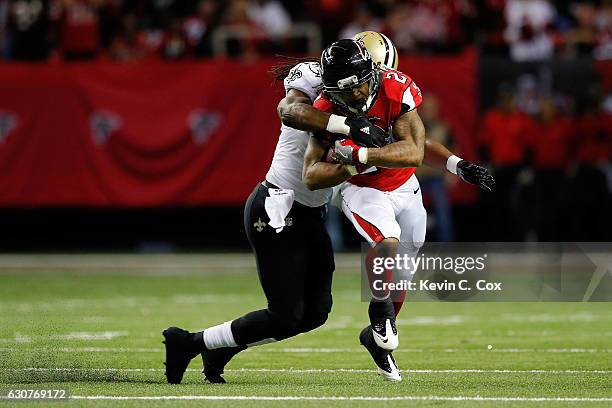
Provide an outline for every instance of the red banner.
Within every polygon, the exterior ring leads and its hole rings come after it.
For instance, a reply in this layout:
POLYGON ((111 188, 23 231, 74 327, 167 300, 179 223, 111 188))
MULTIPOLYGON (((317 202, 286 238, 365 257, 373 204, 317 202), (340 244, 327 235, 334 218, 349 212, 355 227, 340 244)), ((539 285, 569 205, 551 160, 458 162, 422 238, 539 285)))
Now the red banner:
MULTIPOLYGON (((268 70, 275 62, 268 60, 248 65, 230 61, 213 61, 176 63, 150 62, 135 64, 96 63, 48 65, 0 64, 0 207, 59 206, 156 206, 241 204, 257 182, 263 179, 269 165, 280 128, 275 106, 283 95, 282 84, 273 85, 268 70)), ((451 124, 458 139, 467 142, 474 124, 475 106, 475 57, 469 53, 455 59, 405 58, 400 66, 418 81, 426 98, 429 91, 437 93, 443 103, 442 113, 451 124)))

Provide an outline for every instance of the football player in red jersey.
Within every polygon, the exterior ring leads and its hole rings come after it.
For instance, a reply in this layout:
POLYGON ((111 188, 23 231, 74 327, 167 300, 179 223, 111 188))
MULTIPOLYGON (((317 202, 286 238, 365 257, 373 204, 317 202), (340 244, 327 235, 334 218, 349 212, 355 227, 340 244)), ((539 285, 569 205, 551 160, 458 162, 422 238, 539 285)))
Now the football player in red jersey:
MULTIPOLYGON (((340 40, 325 50, 321 58, 322 76, 324 91, 314 103, 314 107, 331 114, 330 123, 335 115, 352 116, 368 116, 373 126, 390 131, 388 143, 381 147, 362 147, 350 139, 338 139, 327 131, 312 137, 305 155, 303 177, 305 184, 312 189, 324 188, 337 185, 347 180, 339 189, 342 210, 360 234, 372 245, 374 250, 366 260, 371 263, 374 257, 393 257, 399 252, 415 257, 425 238, 426 216, 418 181, 414 175, 415 169, 424 162, 444 167, 467 181, 490 191, 495 182, 484 168, 460 159, 439 143, 426 142, 424 127, 416 109, 422 101, 421 91, 413 80, 407 75, 392 69, 380 70, 375 67, 369 54, 363 43, 352 40, 340 40)), ((391 353, 399 344, 395 319, 403 302, 404 292, 394 293, 372 287, 369 315, 371 324, 360 333, 360 340, 371 354, 385 379, 398 381, 402 378, 391 353)), ((401 279, 410 279, 414 271, 404 270, 401 279)), ((394 271, 386 271, 387 280, 394 271)))
MULTIPOLYGON (((388 137, 387 132, 369 121, 367 115, 354 113, 361 111, 351 106, 346 109, 339 109, 333 113, 324 112, 312 107, 307 99, 291 90, 279 104, 278 111, 283 124, 305 131, 318 132, 326 131, 342 135, 359 145, 355 149, 351 146, 350 157, 354 152, 359 160, 359 151, 366 153, 359 146, 378 147, 384 146, 388 137)), ((312 137, 304 163, 304 180, 312 190, 340 183, 359 171, 363 171, 368 166, 361 164, 356 165, 319 163, 329 144, 327 141, 319 142, 312 137), (311 166, 316 167, 314 172, 311 166)), ((423 162, 428 165, 448 170, 459 176, 464 181, 477 185, 490 192, 494 185, 494 180, 485 169, 455 156, 438 142, 425 139, 423 162)), ((397 68, 398 62, 397 52, 391 41, 382 34, 370 31, 357 34, 353 39, 363 42, 376 64, 379 73, 397 68)), ((378 346, 367 327, 361 334, 360 339, 370 353, 378 367, 378 371, 385 379, 394 380, 402 379, 388 351, 378 346)), ((395 315, 402 304, 402 292, 395 301, 395 315)), ((348 146, 351 141, 345 141, 341 143, 348 146)), ((369 85, 367 91, 363 92, 363 96, 370 91, 369 85)), ((331 149, 332 157, 337 149, 331 149)), ((398 194, 398 190, 388 194, 398 194)), ((403 232, 411 230, 404 228, 403 232)), ((420 211, 413 211, 417 215, 420 211)), ((370 153, 375 153, 371 148, 370 153)))

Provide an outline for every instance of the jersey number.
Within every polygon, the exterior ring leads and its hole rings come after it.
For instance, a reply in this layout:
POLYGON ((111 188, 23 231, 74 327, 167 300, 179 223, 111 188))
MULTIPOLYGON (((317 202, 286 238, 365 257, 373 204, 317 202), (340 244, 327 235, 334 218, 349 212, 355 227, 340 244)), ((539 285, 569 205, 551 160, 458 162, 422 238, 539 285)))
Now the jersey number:
POLYGON ((407 77, 398 75, 396 72, 388 72, 385 77, 387 79, 389 79, 394 78, 394 79, 402 84, 405 84, 407 81, 407 77))

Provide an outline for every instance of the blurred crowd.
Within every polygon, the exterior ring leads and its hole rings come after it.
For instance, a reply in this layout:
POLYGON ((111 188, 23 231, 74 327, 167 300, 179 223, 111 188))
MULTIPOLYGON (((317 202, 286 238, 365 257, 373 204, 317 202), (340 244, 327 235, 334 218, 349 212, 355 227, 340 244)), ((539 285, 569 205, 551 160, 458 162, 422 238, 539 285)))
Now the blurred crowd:
POLYGON ((489 240, 522 241, 526 239, 557 242, 570 241, 609 240, 612 217, 611 209, 612 175, 612 95, 605 98, 595 95, 579 100, 554 92, 541 92, 532 76, 526 75, 515 85, 500 86, 496 104, 482 115, 478 139, 481 157, 494 168, 498 189, 491 204, 490 225, 495 225, 496 229, 489 229, 489 240))
MULTIPOLYGON (((217 36, 228 43, 223 47, 230 55, 251 58, 268 54, 305 54, 309 49, 300 36, 314 29, 320 46, 365 30, 386 32, 401 52, 436 53, 455 52, 469 46, 478 46, 482 54, 508 56, 518 62, 583 57, 603 60, 612 58, 612 0, 304 0, 0 0, 0 58, 13 61, 77 60, 106 59, 121 61, 161 58, 170 60, 213 57, 217 36), (232 34, 219 37, 218 33, 232 34)), ((482 113, 476 140, 481 161, 492 166, 497 178, 498 193, 481 197, 479 210, 486 219, 477 235, 491 241, 521 241, 527 239, 546 241, 612 240, 610 233, 612 177, 612 96, 609 85, 595 96, 578 101, 575 96, 558 94, 552 88, 542 92, 535 79, 528 75, 500 87, 496 105, 482 113)), ((421 169, 422 188, 431 201, 434 236, 440 241, 453 241, 452 209, 447 196, 448 176, 441 173, 424 174, 421 169)), ((452 147, 451 128, 439 116, 439 104, 434 95, 428 95, 420 111, 430 136, 452 147)))
MULTIPOLYGON (((578 241, 607 241, 611 240, 612 210, 612 95, 604 99, 594 95, 586 100, 577 100, 563 94, 540 90, 534 77, 528 75, 519 79, 516 84, 503 84, 499 90, 496 104, 481 115, 476 139, 480 161, 489 164, 497 180, 495 194, 481 193, 476 208, 478 223, 471 222, 470 240, 503 241, 540 241, 555 242, 578 241)), ((457 179, 444 172, 422 167, 417 172, 428 206, 428 236, 435 241, 455 241, 452 215, 447 186, 457 183, 457 179)), ((430 93, 419 110, 429 136, 453 149, 451 127, 439 116, 438 99, 430 93)))
POLYGON ((0 0, 0 52, 4 59, 21 60, 43 60, 53 57, 75 59, 108 58, 118 60, 132 60, 156 56, 169 59, 208 57, 214 54, 212 39, 217 30, 231 31, 228 50, 235 55, 253 56, 269 53, 303 53, 308 50, 299 36, 304 34, 304 23, 317 33, 311 38, 319 39, 319 47, 339 38, 345 38, 364 30, 382 31, 388 35, 402 52, 451 52, 470 45, 478 45, 484 52, 505 53, 518 61, 541 60, 555 55, 568 58, 580 55, 588 55, 600 59, 612 58, 612 0, 377 0, 0 0))

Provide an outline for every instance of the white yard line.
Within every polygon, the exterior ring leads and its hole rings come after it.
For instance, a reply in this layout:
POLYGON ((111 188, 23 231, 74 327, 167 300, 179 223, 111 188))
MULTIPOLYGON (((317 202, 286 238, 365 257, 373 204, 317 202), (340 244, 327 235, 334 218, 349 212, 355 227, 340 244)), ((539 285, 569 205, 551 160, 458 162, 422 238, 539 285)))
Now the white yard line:
POLYGON ((113 396, 105 395, 83 396, 78 395, 69 397, 73 399, 92 400, 247 400, 270 401, 292 401, 296 400, 313 401, 468 401, 523 402, 611 402, 612 398, 605 397, 601 398, 577 397, 493 397, 471 396, 409 396, 387 397, 361 396, 248 396, 225 396, 203 395, 191 395, 143 396, 113 396))
MULTIPOLYGON (((503 348, 488 350, 484 347, 480 349, 458 349, 454 348, 440 349, 406 348, 401 348, 394 351, 394 353, 462 353, 477 352, 500 353, 612 353, 612 349, 578 348, 525 349, 519 348, 503 348)), ((141 348, 119 347, 64 347, 58 348, 36 347, 0 347, 0 352, 37 352, 42 351, 72 353, 103 353, 107 352, 112 353, 129 353, 133 352, 140 353, 159 353, 165 350, 162 348, 141 348)), ((363 348, 272 348, 256 347, 245 350, 245 352, 282 353, 344 353, 363 352, 363 348)))
MULTIPOLYGON (((544 370, 540 369, 530 370, 514 370, 494 369, 490 370, 482 369, 445 369, 441 370, 419 369, 401 370, 405 373, 421 374, 456 373, 495 374, 505 374, 509 373, 528 374, 612 374, 612 370, 544 370)), ((0 371, 11 372, 163 372, 164 368, 82 368, 60 367, 30 367, 26 368, 0 368, 0 371)), ((348 368, 326 369, 313 368, 309 369, 294 369, 290 368, 286 369, 256 368, 241 368, 239 369, 226 369, 227 372, 258 372, 281 373, 371 373, 377 371, 372 369, 354 369, 348 368)), ((201 372, 201 369, 187 369, 188 372, 201 372)))

